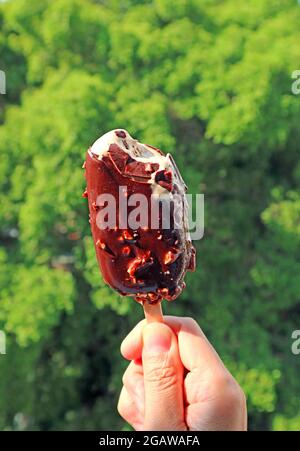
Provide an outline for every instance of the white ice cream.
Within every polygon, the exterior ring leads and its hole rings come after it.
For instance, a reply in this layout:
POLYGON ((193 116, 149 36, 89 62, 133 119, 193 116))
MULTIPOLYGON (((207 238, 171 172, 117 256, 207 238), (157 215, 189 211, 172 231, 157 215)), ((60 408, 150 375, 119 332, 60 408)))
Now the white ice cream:
POLYGON ((91 152, 99 156, 99 159, 101 159, 102 155, 109 150, 109 146, 112 144, 117 144, 123 151, 127 153, 133 158, 137 161, 149 163, 157 163, 160 165, 160 169, 165 169, 165 163, 166 157, 162 155, 154 149, 145 144, 141 143, 137 140, 133 139, 127 131, 123 129, 117 129, 108 132, 95 141, 91 148, 91 152), (125 138, 118 137, 115 132, 124 132, 126 136, 125 138), (123 142, 126 141, 128 148, 128 150, 123 142))
MULTIPOLYGON (((172 171, 173 176, 179 187, 180 188, 185 185, 177 168, 170 154, 162 155, 157 151, 146 144, 141 143, 133 138, 131 136, 125 129, 115 129, 106 133, 96 140, 90 149, 90 152, 97 156, 101 160, 103 155, 108 151, 111 144, 117 144, 124 152, 128 154, 137 161, 145 163, 157 163, 159 167, 158 171, 167 169, 172 171), (124 138, 117 136, 116 132, 124 132, 126 136, 124 138), (126 140, 127 148, 124 143, 126 140)), ((170 195, 170 193, 164 188, 155 182, 155 173, 153 173, 149 182, 152 186, 152 193, 160 196, 165 195, 170 195)))

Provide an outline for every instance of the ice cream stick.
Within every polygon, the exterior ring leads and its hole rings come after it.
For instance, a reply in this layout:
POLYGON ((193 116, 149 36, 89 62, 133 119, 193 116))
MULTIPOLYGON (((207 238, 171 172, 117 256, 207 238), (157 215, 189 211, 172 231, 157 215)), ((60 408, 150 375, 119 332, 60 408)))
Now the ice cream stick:
POLYGON ((161 302, 159 302, 155 304, 149 304, 146 300, 143 304, 144 312, 147 323, 154 322, 164 322, 162 310, 161 306, 161 302))

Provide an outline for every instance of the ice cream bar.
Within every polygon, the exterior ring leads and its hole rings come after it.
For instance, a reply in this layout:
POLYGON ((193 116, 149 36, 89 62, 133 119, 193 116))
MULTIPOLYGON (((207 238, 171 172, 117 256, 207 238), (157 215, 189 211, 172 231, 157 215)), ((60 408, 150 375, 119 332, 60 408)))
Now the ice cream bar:
POLYGON ((128 132, 122 129, 118 129, 109 132, 102 136, 88 149, 84 165, 87 187, 83 194, 88 200, 91 229, 98 262, 105 282, 122 295, 133 296, 138 302, 155 304, 163 299, 174 300, 185 286, 184 279, 186 271, 195 269, 195 250, 191 243, 188 227, 188 216, 185 184, 171 155, 164 155, 159 149, 139 142, 131 137, 128 132))

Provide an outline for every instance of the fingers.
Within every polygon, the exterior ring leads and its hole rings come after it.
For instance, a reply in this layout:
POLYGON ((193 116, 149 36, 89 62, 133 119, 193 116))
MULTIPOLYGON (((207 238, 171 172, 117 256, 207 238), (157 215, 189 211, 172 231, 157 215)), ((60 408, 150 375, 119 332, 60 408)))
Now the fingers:
POLYGON ((141 363, 137 363, 133 360, 128 366, 123 376, 123 384, 127 390, 133 400, 140 415, 142 418, 144 415, 144 400, 145 396, 144 389, 144 381, 143 368, 141 363))
MULTIPOLYGON (((186 410, 186 422, 190 430, 245 430, 247 426, 247 413, 245 396, 238 384, 226 368, 218 355, 196 322, 190 318, 185 318, 166 316, 164 324, 155 324, 146 325, 145 321, 140 322, 123 341, 121 350, 125 358, 143 359, 143 364, 145 372, 145 363, 150 361, 149 374, 145 383, 145 415, 150 412, 147 418, 148 423, 159 414, 160 430, 171 410, 180 411, 181 406, 174 408, 174 397, 172 402, 168 403, 172 397, 173 389, 168 392, 168 388, 174 386, 176 375, 176 361, 181 362, 188 371, 184 381, 184 395, 187 403, 186 410), (149 335, 153 337, 160 337, 163 332, 162 328, 167 326, 173 331, 170 349, 161 353, 159 357, 152 357, 152 363, 147 356, 147 349, 146 345, 147 331, 151 327, 157 328, 149 335), (176 350, 172 351, 173 335, 177 340, 176 350), (165 408, 166 405, 168 410, 165 416, 161 413, 165 408), (165 394, 159 392, 165 388, 165 394), (157 413, 157 406, 159 406, 160 413, 157 413)), ((157 423, 151 425, 153 430, 157 427, 157 423)))
MULTIPOLYGON (((216 364, 223 365, 221 360, 214 349, 205 336, 198 324, 192 318, 188 318, 165 316, 164 318, 165 322, 178 336, 179 350, 182 361, 186 369, 190 371, 196 367, 202 367, 207 362, 214 365, 216 364)), ((142 357, 142 348, 143 344, 142 337, 142 331, 146 323, 145 319, 137 324, 124 340, 121 346, 121 352, 124 357, 129 360, 138 359, 142 357)))
POLYGON ((143 430, 143 424, 142 419, 138 412, 134 401, 131 396, 128 392, 124 385, 119 398, 118 407, 118 411, 121 416, 136 430, 143 430))
POLYGON ((143 426, 144 410, 144 386, 142 364, 131 361, 123 376, 123 383, 124 385, 121 392, 118 405, 118 410, 120 414, 127 422, 133 426, 135 430, 142 430, 143 426))
POLYGON ((140 359, 142 354, 142 329, 146 324, 146 320, 142 320, 134 327, 130 333, 126 336, 121 345, 121 353, 125 359, 129 360, 133 360, 140 359))
MULTIPOLYGON (((203 396, 209 395, 209 391, 213 389, 215 385, 210 383, 213 380, 222 379, 225 374, 229 374, 220 358, 205 336, 198 324, 191 318, 164 316, 165 323, 174 331, 178 339, 178 345, 180 358, 184 367, 190 372, 185 383, 194 388, 193 390, 187 390, 186 396, 189 403, 198 401, 200 382, 207 382, 209 390, 208 392, 203 385, 203 396), (197 380, 198 384, 192 384, 192 380, 197 380)), ((125 358, 140 358, 142 354, 143 344, 142 333, 145 326, 145 321, 141 321, 130 333, 125 339, 122 344, 121 350, 125 358)))
POLYGON ((225 368, 220 358, 215 350, 208 340, 199 326, 193 318, 183 318, 169 317, 168 321, 177 331, 180 356, 184 366, 188 371, 192 371, 196 369, 204 370, 206 368, 213 368, 215 372, 218 366, 223 369, 225 368))
POLYGON ((145 409, 144 430, 185 430, 183 398, 183 369, 179 355, 176 335, 166 324, 160 323, 151 323, 144 326, 142 331, 143 345, 142 355, 144 378, 145 400, 145 409))
POLYGON ((245 395, 242 390, 232 376, 224 371, 222 375, 208 380, 199 378, 193 372, 188 374, 192 376, 187 385, 187 392, 190 393, 194 391, 198 393, 194 401, 188 404, 186 408, 186 421, 190 431, 243 431, 247 430, 247 412, 245 395))

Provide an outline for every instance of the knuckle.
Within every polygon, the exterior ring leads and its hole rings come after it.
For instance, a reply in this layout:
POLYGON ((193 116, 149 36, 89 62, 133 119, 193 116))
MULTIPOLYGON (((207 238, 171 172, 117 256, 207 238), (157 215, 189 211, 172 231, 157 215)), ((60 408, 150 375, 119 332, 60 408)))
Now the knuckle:
POLYGON ((136 428, 140 428, 143 423, 143 417, 138 411, 132 399, 125 396, 123 395, 126 391, 123 386, 119 399, 117 406, 117 410, 120 416, 128 423, 133 427, 136 428))
POLYGON ((195 333, 201 336, 202 337, 204 337, 204 334, 201 328, 195 319, 191 317, 187 317, 183 318, 183 328, 193 333, 195 333))
POLYGON ((130 422, 133 414, 133 406, 131 400, 125 397, 124 394, 124 386, 123 388, 120 395, 117 406, 117 410, 119 414, 122 418, 128 422, 130 422))
POLYGON ((125 387, 129 386, 128 385, 129 380, 127 371, 125 371, 122 377, 122 382, 125 387))
POLYGON ((234 408, 241 409, 246 403, 246 398, 244 393, 242 389, 235 379, 228 373, 220 377, 220 375, 215 382, 215 389, 224 406, 230 406, 230 408, 234 408))
POLYGON ((247 399, 246 401, 246 396, 243 390, 240 386, 241 385, 237 384, 237 392, 238 390, 237 397, 238 403, 244 408, 246 407, 247 399))
POLYGON ((178 377, 177 372, 174 366, 165 364, 166 365, 161 365, 153 358, 151 364, 145 373, 145 379, 146 383, 151 384, 157 386, 158 390, 164 391, 176 385, 178 377))
POLYGON ((117 405, 117 410, 119 414, 122 418, 126 420, 127 416, 127 411, 126 407, 122 401, 120 397, 117 405))
POLYGON ((190 317, 185 317, 186 322, 188 325, 189 326, 192 328, 198 327, 198 324, 194 318, 190 317))
POLYGON ((129 364, 122 377, 122 382, 126 389, 131 388, 133 384, 133 374, 131 364, 129 364))

